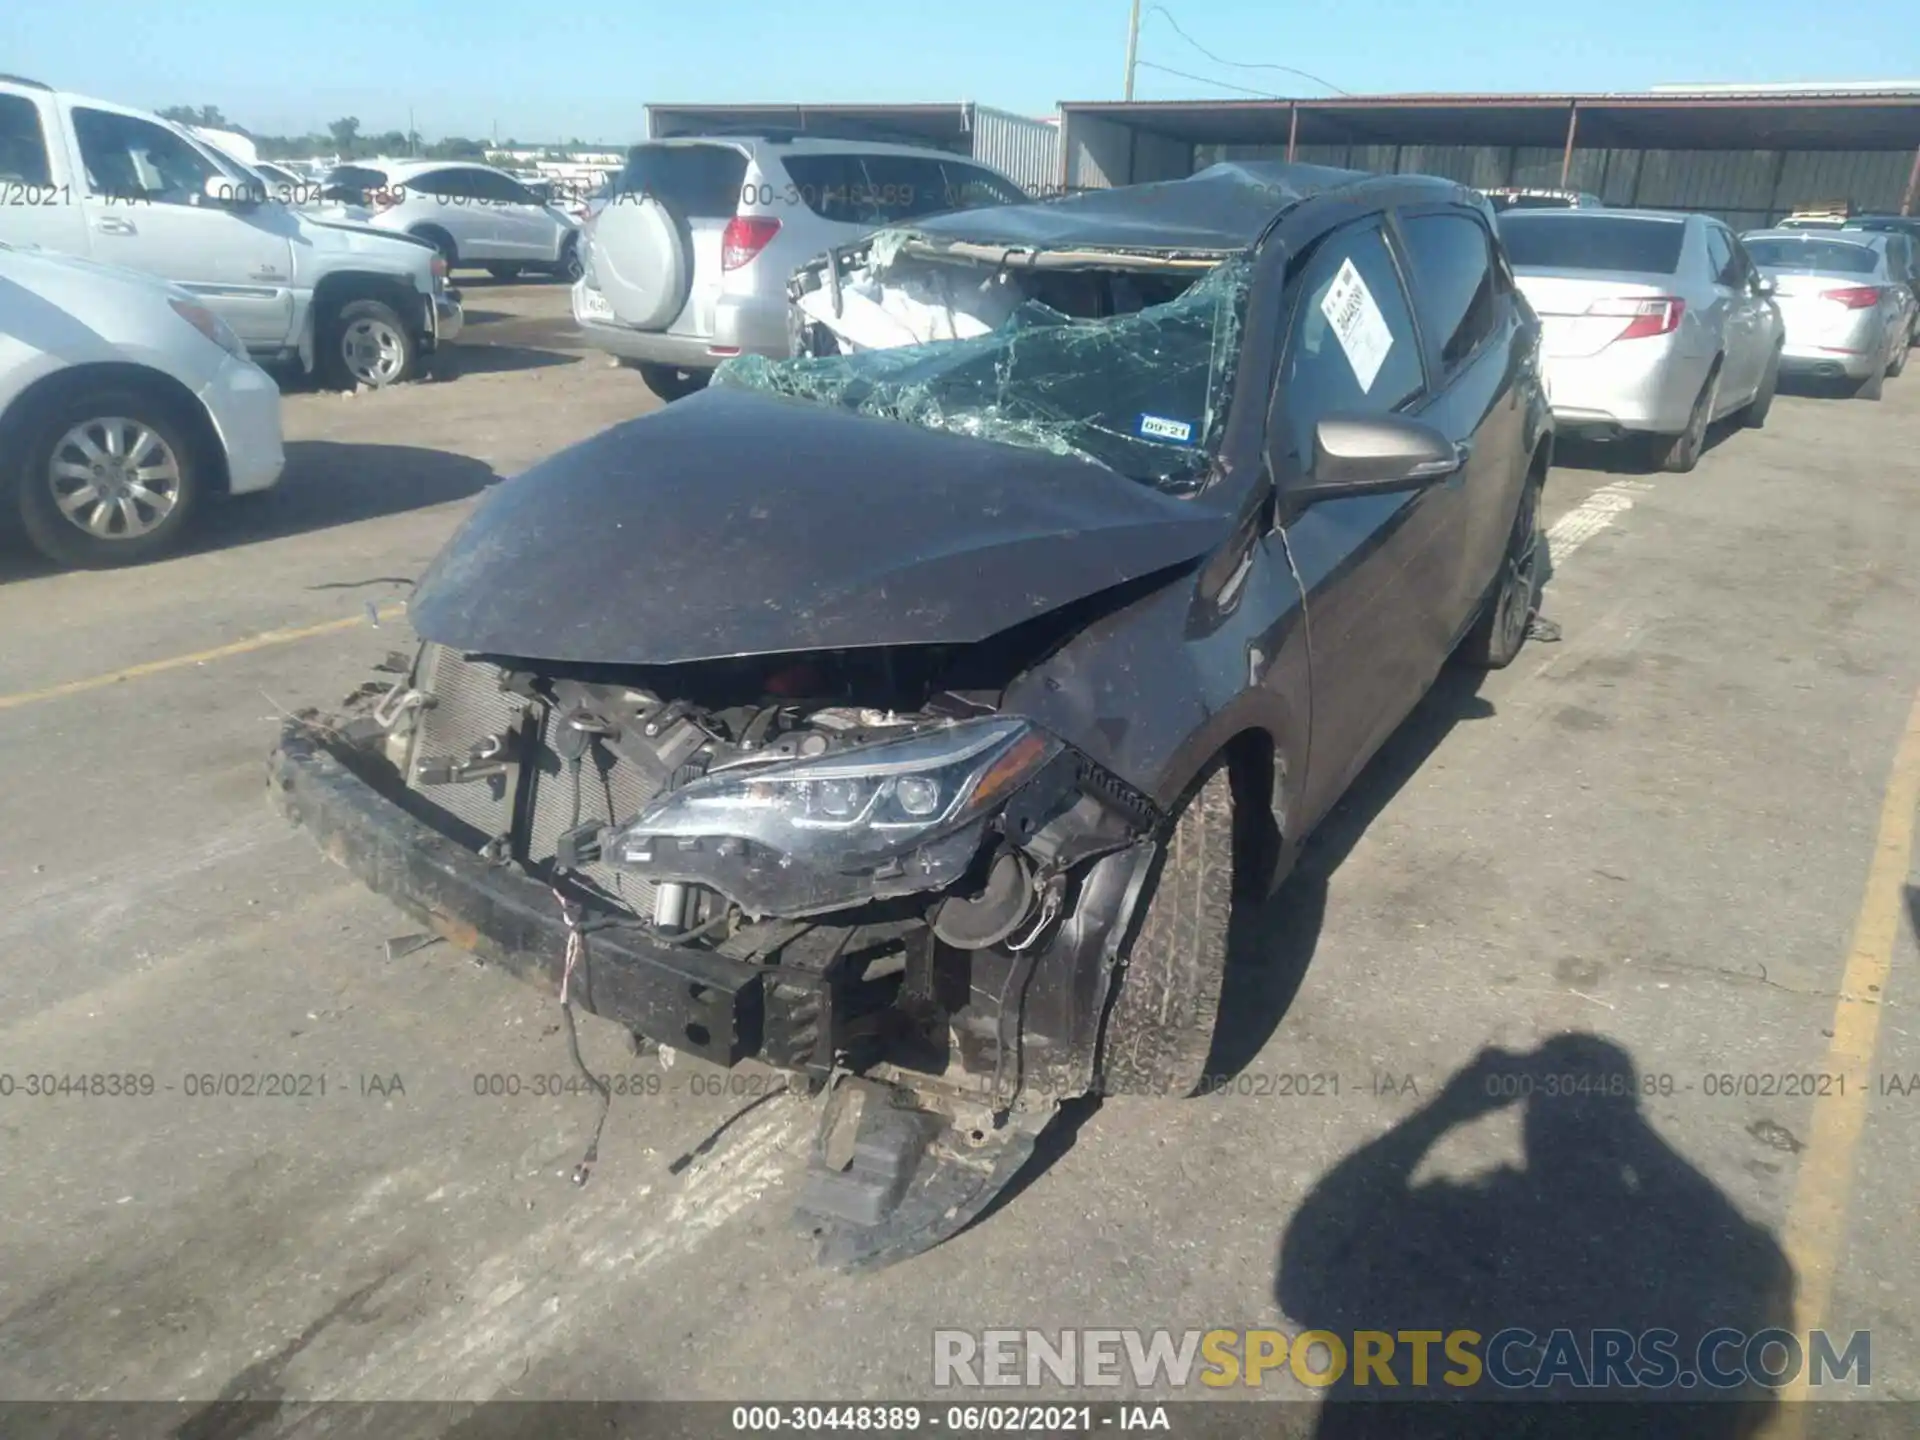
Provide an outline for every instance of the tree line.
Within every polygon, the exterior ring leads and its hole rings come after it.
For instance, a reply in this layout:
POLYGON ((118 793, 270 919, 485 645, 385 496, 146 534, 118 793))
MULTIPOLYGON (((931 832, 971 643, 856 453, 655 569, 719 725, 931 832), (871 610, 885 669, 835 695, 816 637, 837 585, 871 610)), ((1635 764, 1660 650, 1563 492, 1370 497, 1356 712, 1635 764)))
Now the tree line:
MULTIPOLYGON (((263 160, 293 159, 319 155, 338 155, 342 160, 410 155, 428 159, 484 161, 490 151, 522 148, 512 137, 497 145, 481 140, 455 136, 425 142, 418 132, 389 131, 362 135, 358 117, 343 117, 329 123, 324 133, 287 136, 261 135, 226 118, 219 107, 176 105, 157 111, 161 117, 177 123, 235 132, 251 138, 263 160)), ((556 158, 564 158, 565 149, 589 149, 577 138, 549 152, 556 158)))

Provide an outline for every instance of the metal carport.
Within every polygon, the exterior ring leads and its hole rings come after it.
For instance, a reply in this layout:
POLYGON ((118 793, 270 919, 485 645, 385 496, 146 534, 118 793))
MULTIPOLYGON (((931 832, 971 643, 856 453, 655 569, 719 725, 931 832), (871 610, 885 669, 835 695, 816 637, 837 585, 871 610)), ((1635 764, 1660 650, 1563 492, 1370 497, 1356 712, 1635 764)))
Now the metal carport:
POLYGON ((1416 95, 1303 99, 1061 103, 1060 184, 1074 188, 1176 178, 1221 159, 1283 158, 1376 171, 1435 173, 1483 188, 1506 185, 1560 186, 1593 192, 1609 205, 1706 211, 1742 228, 1767 224, 1803 202, 1845 199, 1866 210, 1910 212, 1920 195, 1920 84, 1912 87, 1578 94, 1416 95))

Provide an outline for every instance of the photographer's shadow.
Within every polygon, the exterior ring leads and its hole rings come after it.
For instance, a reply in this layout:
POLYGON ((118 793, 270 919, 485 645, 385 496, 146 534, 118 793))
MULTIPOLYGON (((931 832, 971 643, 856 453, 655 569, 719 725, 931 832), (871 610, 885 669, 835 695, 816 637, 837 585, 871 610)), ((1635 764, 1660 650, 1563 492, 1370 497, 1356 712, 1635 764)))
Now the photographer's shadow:
MULTIPOLYGON (((1626 1434, 1724 1440, 1756 1434, 1771 1407, 1765 1391, 1717 1392, 1704 1383, 1686 1384, 1701 1336, 1723 1326, 1751 1333, 1792 1324, 1793 1271, 1779 1245, 1649 1127, 1641 1111, 1638 1069, 1623 1048, 1590 1034, 1563 1034, 1526 1056, 1484 1051, 1417 1112, 1334 1167, 1307 1197, 1283 1236, 1275 1290, 1281 1309, 1303 1329, 1329 1330, 1351 1344, 1354 1331, 1478 1331, 1485 1375, 1463 1387, 1468 1369, 1431 1344, 1426 1387, 1412 1386, 1412 1351, 1396 1339, 1390 1365, 1398 1387, 1357 1383, 1352 1361, 1326 1393, 1315 1434, 1322 1440, 1368 1437, 1594 1437, 1626 1434), (1546 1342, 1555 1330, 1571 1331, 1587 1364, 1593 1330, 1673 1331, 1674 1375, 1658 1388, 1610 1387, 1582 1389, 1538 1346, 1508 1342, 1495 1362, 1489 1341, 1517 1327, 1546 1342), (1524 1168, 1504 1166, 1469 1180, 1415 1179, 1416 1171, 1446 1133, 1508 1105, 1523 1106, 1524 1168), (1514 1389, 1496 1383, 1495 1365, 1505 1376, 1557 1374, 1551 1386, 1514 1389), (1616 1402, 1629 1399, 1665 1402, 1629 1411, 1616 1402)), ((1740 1352, 1719 1354, 1723 1370, 1740 1352)))

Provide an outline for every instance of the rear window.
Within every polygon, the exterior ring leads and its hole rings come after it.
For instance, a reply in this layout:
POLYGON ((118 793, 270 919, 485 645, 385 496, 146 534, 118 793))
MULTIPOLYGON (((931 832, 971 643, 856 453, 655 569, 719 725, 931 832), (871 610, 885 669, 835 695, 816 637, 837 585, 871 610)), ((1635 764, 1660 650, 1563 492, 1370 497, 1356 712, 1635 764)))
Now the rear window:
POLYGON ((1571 196, 1496 194, 1490 197, 1495 210, 1562 209, 1575 208, 1576 202, 1571 196))
POLYGON ((37 108, 33 102, 23 97, 0 94, 0 181, 31 186, 49 186, 51 181, 49 161, 37 108))
POLYGON ((1747 252, 1756 265, 1770 269, 1795 269, 1832 273, 1870 275, 1877 269, 1878 254, 1867 246, 1823 238, 1794 238, 1757 238, 1744 241, 1747 252))
POLYGON ((1686 230, 1682 222, 1590 214, 1571 213, 1561 216, 1502 215, 1499 221, 1500 236, 1513 266, 1560 270, 1622 271, 1670 274, 1677 269, 1686 230))
POLYGON ((654 196, 685 217, 705 219, 732 218, 742 203, 748 159, 742 151, 726 145, 674 145, 652 144, 630 148, 625 168, 610 182, 606 197, 614 202, 626 197, 654 196))

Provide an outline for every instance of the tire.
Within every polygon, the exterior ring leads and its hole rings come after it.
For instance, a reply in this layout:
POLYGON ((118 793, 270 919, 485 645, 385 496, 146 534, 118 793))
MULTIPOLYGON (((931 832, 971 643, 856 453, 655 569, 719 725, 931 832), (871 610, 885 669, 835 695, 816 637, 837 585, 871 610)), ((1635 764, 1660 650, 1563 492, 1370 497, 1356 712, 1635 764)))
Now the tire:
POLYGON ((1908 347, 1904 345, 1896 345, 1892 360, 1886 372, 1889 378, 1897 377, 1902 373, 1906 366, 1908 358, 1908 347))
POLYGON ((408 232, 416 238, 427 241, 434 245, 450 271, 458 262, 458 253, 456 245, 450 234, 436 227, 428 226, 408 232))
POLYGON ((522 270, 521 265, 516 263, 490 263, 485 267, 488 274, 498 281, 509 282, 518 278, 522 270))
POLYGON ((1704 450, 1721 372, 1717 360, 1694 403, 1686 429, 1677 436, 1654 436, 1653 451, 1653 468, 1670 473, 1689 473, 1695 469, 1704 450))
POLYGON ((93 569, 140 563, 159 557, 176 546, 203 491, 211 487, 214 458, 173 407, 154 395, 121 383, 80 392, 53 404, 42 416, 34 438, 25 446, 16 479, 20 521, 31 544, 46 557, 66 566, 93 569), (125 460, 104 476, 95 465, 111 462, 116 445, 125 460), (113 499, 78 500, 84 490, 100 496, 96 483, 109 487, 113 499), (140 495, 170 498, 166 505, 141 502, 140 495), (101 462, 93 461, 85 446, 103 453, 101 462), (104 527, 96 533, 86 522, 104 527))
POLYGON ((1540 556, 1544 541, 1539 528, 1539 502, 1545 479, 1530 477, 1523 492, 1506 549, 1476 621, 1456 653, 1464 663, 1483 669, 1501 669, 1512 663, 1523 647, 1534 610, 1539 580, 1540 556))
POLYGON ((1229 767, 1223 755, 1212 762, 1179 810, 1150 879, 1141 923, 1123 961, 1100 1045, 1099 1085, 1102 1093, 1186 1097, 1201 1087, 1213 1041, 1227 965, 1235 883, 1234 818, 1229 767))
POLYGON ((1855 393, 1856 398, 1876 402, 1882 399, 1886 374, 1885 368, 1876 368, 1873 373, 1858 383, 1855 393))
POLYGON ((393 308, 380 300, 358 299, 347 302, 326 323, 322 337, 321 360, 327 380, 338 388, 353 390, 363 384, 376 389, 418 378, 422 361, 419 339, 393 308))
POLYGON ((577 235, 568 240, 559 262, 553 271, 556 277, 570 285, 580 280, 584 274, 584 261, 579 239, 577 235))
POLYGON ((1759 389, 1742 413, 1742 423, 1745 427, 1758 429, 1764 427, 1777 391, 1781 358, 1780 351, 1776 350, 1768 365, 1759 389))
POLYGON ((634 365, 647 385, 663 402, 672 402, 704 389, 711 377, 711 372, 704 370, 688 370, 669 365, 652 362, 638 362, 634 365))

